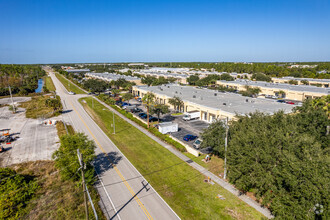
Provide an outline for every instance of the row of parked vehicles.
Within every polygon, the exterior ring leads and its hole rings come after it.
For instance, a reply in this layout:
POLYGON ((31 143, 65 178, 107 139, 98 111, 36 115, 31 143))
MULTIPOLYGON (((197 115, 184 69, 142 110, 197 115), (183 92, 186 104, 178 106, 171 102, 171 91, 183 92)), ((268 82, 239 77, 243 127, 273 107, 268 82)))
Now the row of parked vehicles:
POLYGON ((277 102, 282 103, 284 103, 294 105, 295 103, 291 101, 281 100, 277 100, 277 102))

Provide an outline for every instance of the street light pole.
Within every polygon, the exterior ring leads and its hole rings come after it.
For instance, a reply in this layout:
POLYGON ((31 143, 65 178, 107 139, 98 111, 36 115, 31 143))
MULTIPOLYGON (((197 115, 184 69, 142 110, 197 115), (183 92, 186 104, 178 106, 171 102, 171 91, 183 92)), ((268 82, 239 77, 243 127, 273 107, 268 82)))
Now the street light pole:
POLYGON ((226 129, 225 144, 225 152, 224 167, 224 179, 226 179, 227 171, 227 146, 228 142, 227 144, 228 140, 228 116, 226 119, 226 123, 225 127, 226 125, 226 129))
POLYGON ((113 134, 115 134, 115 123, 114 110, 112 111, 113 115, 113 134))

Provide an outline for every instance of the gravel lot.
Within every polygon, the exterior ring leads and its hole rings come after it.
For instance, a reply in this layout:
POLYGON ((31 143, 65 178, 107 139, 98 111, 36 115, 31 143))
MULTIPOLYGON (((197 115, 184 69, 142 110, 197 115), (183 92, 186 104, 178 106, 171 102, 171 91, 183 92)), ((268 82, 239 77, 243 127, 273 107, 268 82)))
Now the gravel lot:
POLYGON ((40 120, 33 119, 29 119, 25 118, 25 109, 21 108, 18 109, 18 113, 14 114, 10 111, 9 111, 8 107, 0 108, 0 129, 11 129, 9 134, 15 134, 15 136, 19 138, 9 144, 2 143, 5 149, 5 152, 0 153, 0 166, 4 167, 13 164, 30 161, 43 160, 47 160, 51 159, 52 153, 58 148, 59 144, 59 139, 57 135, 57 131, 55 126, 51 125, 42 125, 40 120))
MULTIPOLYGON (((31 97, 13 97, 14 104, 16 102, 25 102, 31 100, 31 97)), ((3 98, 1 99, 0 100, 0 105, 12 104, 10 103, 12 103, 11 98, 3 98)))

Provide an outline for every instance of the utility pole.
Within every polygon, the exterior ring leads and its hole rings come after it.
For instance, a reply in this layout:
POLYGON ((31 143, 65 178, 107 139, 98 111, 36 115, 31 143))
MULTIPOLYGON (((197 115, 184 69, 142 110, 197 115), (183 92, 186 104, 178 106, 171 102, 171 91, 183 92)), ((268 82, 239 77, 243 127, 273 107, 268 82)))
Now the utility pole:
POLYGON ((224 179, 226 179, 227 171, 227 152, 228 136, 228 116, 226 119, 226 125, 225 123, 226 128, 225 141, 225 152, 224 167, 224 179))
POLYGON ((84 173, 84 169, 83 156, 79 151, 79 149, 77 149, 77 153, 79 162, 81 167, 80 167, 81 169, 82 181, 84 196, 85 212, 86 218, 87 220, 89 219, 88 208, 87 200, 86 189, 84 173))
POLYGON ((12 94, 10 84, 9 86, 9 90, 11 98, 13 108, 14 114, 16 111, 16 107, 14 105, 12 94))
POLYGON ((115 123, 114 110, 112 111, 113 115, 113 134, 115 134, 115 123))

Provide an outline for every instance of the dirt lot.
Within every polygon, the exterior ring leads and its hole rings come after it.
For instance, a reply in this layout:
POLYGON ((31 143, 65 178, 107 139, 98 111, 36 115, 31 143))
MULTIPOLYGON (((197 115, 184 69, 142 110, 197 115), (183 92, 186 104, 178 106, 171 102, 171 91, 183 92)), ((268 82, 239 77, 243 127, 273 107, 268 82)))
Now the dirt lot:
POLYGON ((40 120, 32 119, 27 119, 25 116, 25 109, 21 108, 18 109, 18 113, 13 114, 9 111, 8 107, 2 107, 0 110, 0 129, 11 129, 9 134, 16 134, 12 136, 19 138, 9 144, 1 143, 5 150, 4 152, 0 153, 0 166, 4 167, 13 164, 31 161, 42 160, 47 160, 51 159, 52 153, 58 148, 59 144, 59 139, 57 135, 56 127, 51 125, 42 125, 40 120))

